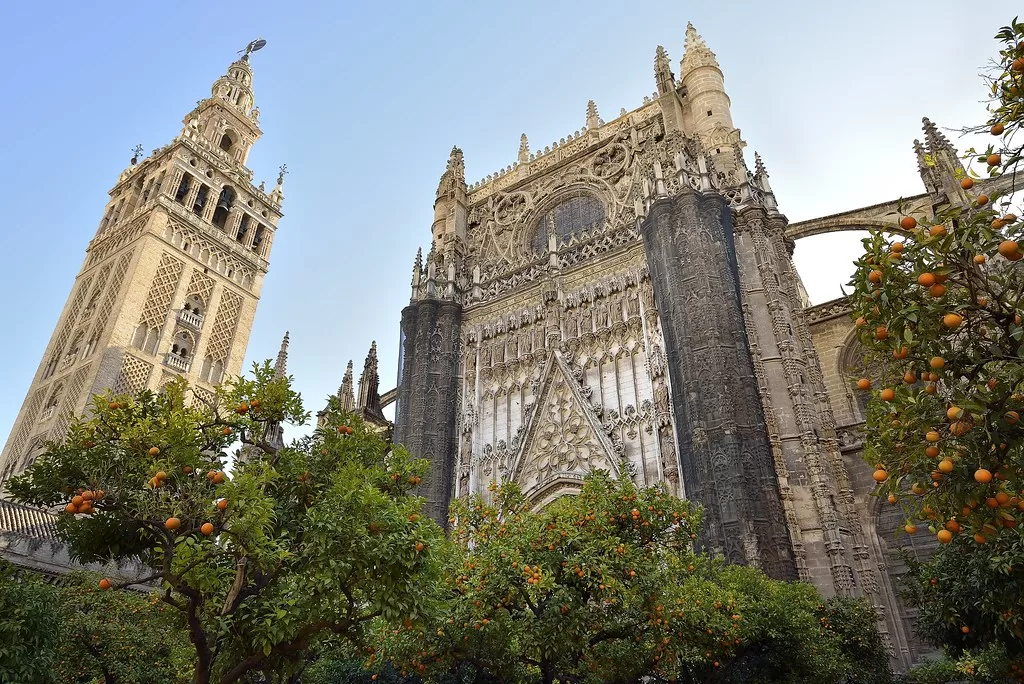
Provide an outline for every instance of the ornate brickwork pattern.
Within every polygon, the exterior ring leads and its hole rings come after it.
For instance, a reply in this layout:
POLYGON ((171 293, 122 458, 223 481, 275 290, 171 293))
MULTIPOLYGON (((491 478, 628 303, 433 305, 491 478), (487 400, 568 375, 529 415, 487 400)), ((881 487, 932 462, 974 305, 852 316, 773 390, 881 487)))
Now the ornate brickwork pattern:
POLYGON ((56 338, 52 347, 52 352, 55 357, 62 353, 74 327, 77 319, 82 310, 82 306, 93 278, 91 275, 84 278, 82 283, 76 290, 70 306, 66 309, 67 316, 56 338))
POLYGON ((186 294, 190 296, 196 296, 208 307, 210 299, 214 284, 214 280, 199 270, 193 270, 186 294))
POLYGON ((123 359, 121 370, 112 388, 113 394, 135 394, 147 386, 153 365, 127 352, 123 359))
POLYGON ((66 386, 64 397, 55 425, 49 435, 49 439, 58 440, 62 438, 77 410, 77 406, 81 397, 82 392, 91 369, 91 364, 85 364, 77 369, 66 386))
POLYGON ((206 352, 206 356, 216 361, 224 361, 227 357, 233 342, 242 302, 242 297, 231 290, 224 290, 217 311, 206 352))
MULTIPOLYGON (((36 389, 27 402, 16 433, 12 436, 6 449, 10 453, 12 460, 9 465, 13 465, 25 455, 24 450, 29 436, 34 428, 41 409, 49 391, 49 387, 42 387, 36 389)), ((4 477, 7 473, 0 473, 4 477)))
POLYGON ((93 330, 93 335, 103 335, 106 325, 120 291, 120 288, 132 258, 133 250, 128 250, 119 257, 102 300, 93 330))
POLYGON ((146 302, 143 307, 139 322, 153 328, 160 328, 163 324, 173 296, 177 288, 184 266, 184 262, 165 252, 162 255, 151 285, 146 302))

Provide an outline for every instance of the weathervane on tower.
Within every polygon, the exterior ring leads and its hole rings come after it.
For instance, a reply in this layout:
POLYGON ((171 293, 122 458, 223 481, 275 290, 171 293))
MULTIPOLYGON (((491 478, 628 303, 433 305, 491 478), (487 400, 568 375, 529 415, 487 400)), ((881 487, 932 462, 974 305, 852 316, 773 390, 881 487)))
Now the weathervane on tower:
POLYGON ((239 53, 244 53, 241 59, 247 60, 250 54, 263 48, 266 44, 266 40, 259 38, 258 39, 251 41, 244 49, 239 51, 239 53))

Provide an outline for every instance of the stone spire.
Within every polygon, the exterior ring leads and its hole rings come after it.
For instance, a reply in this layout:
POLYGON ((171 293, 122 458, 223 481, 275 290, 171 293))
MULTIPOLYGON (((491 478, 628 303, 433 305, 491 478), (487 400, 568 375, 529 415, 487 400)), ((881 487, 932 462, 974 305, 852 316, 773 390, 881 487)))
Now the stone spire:
POLYGON ((275 377, 281 378, 286 376, 287 372, 287 367, 288 349, 290 341, 289 332, 286 331, 281 343, 281 345, 275 361, 274 370, 275 377))
POLYGON ((688 23, 685 35, 685 52, 680 64, 680 79, 694 69, 701 67, 710 66, 720 68, 715 55, 706 44, 704 40, 697 32, 692 23, 688 23))
POLYGON ((955 149, 950 142, 926 116, 922 120, 926 146, 922 151, 919 142, 915 141, 914 149, 918 156, 919 167, 925 187, 932 196, 933 206, 967 201, 968 197, 966 191, 960 186, 960 182, 966 175, 966 171, 955 149))
POLYGON ((528 162, 530 153, 527 135, 524 133, 521 135, 518 156, 518 161, 522 163, 528 162))
POLYGON ((667 52, 663 46, 658 45, 656 49, 656 54, 654 68, 657 87, 657 92, 661 95, 671 92, 675 89, 675 78, 671 70, 671 64, 667 52))
POLYGON ((368 406, 372 396, 377 394, 378 388, 378 364, 376 342, 373 341, 364 363, 364 367, 359 382, 357 407, 364 408, 368 406))
POLYGON ((466 190, 464 156, 462 150, 456 146, 453 146, 450 155, 445 172, 442 174, 437 191, 437 199, 450 198, 454 198, 460 190, 464 193, 466 190))
POLYGON ((586 125, 587 129, 594 129, 599 127, 601 123, 596 104, 593 100, 589 100, 587 104, 586 115, 586 125))
POLYGON ((768 175, 762 159, 756 151, 754 155, 755 159, 755 176, 761 176, 768 177, 768 175))
POLYGON ((355 406, 355 402, 353 384, 353 362, 349 359, 342 383, 337 394, 341 410, 348 412, 354 411, 355 406))

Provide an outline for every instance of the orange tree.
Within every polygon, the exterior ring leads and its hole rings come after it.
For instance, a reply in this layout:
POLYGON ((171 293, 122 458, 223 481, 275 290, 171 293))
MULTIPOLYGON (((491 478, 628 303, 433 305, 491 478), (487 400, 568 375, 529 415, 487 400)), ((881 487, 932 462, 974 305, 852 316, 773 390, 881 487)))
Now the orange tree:
MULTIPOLYGON (((930 610, 941 610, 951 629, 974 629, 988 624, 988 637, 1020 640, 1024 626, 1024 593, 1011 591, 1024 579, 1024 502, 1021 495, 1024 484, 1024 321, 1024 284, 1021 222, 1012 210, 1013 182, 1008 192, 986 194, 977 174, 958 179, 964 195, 926 215, 901 205, 898 223, 865 239, 865 253, 856 263, 852 299, 870 373, 856 381, 861 391, 870 392, 865 457, 873 466, 879 494, 906 513, 905 534, 934 534, 943 545, 959 538, 958 551, 984 555, 993 594, 980 608, 988 613, 965 624, 965 602, 946 593, 942 604, 932 595, 930 610)), ((996 35, 1002 46, 992 79, 991 118, 983 128, 997 141, 975 157, 990 178, 1016 173, 1021 161, 1020 133, 1024 117, 1024 25, 1016 20, 996 35)))
MULTIPOLYGON (((382 627, 379 650, 369 657, 368 667, 392 663, 406 674, 434 681, 636 681, 642 677, 681 681, 834 681, 855 671, 843 646, 844 636, 828 620, 836 614, 808 584, 776 582, 749 567, 727 566, 691 550, 699 528, 700 514, 689 502, 668 495, 661 487, 637 488, 628 478, 616 479, 599 472, 588 475, 578 496, 563 497, 535 512, 513 483, 493 488, 491 504, 479 498, 453 504, 452 542, 446 553, 443 581, 435 587, 426 619, 382 627)), ((880 679, 856 679, 851 681, 888 681, 888 666, 871 618, 848 635, 850 645, 875 644, 881 657, 880 679)))
POLYGON ((356 419, 339 413, 335 403, 316 433, 277 451, 264 440, 269 425, 308 419, 288 378, 276 376, 268 363, 254 367, 253 379, 238 378, 209 401, 191 393, 184 380, 175 381, 158 394, 96 398, 90 416, 74 423, 63 441, 51 445, 26 473, 7 484, 16 501, 62 509, 57 529, 76 559, 84 561, 139 558, 148 569, 145 577, 102 579, 99 589, 118 589, 132 582, 157 582, 161 601, 178 613, 195 651, 194 682, 234 682, 259 674, 294 672, 307 650, 325 635, 358 642, 373 618, 399 619, 419 613, 419 582, 434 572, 430 549, 442 540, 440 528, 420 515, 422 500, 409 492, 427 467, 400 449, 392 449, 356 419), (228 447, 239 439, 243 444, 230 477, 225 471, 228 447))
POLYGON ((52 590, 52 603, 60 618, 59 641, 56 652, 54 678, 58 682, 132 682, 140 684, 189 681, 192 675, 192 648, 179 625, 178 614, 155 595, 133 591, 115 592, 101 590, 98 586, 100 578, 92 573, 80 573, 63 579, 60 585, 52 590))

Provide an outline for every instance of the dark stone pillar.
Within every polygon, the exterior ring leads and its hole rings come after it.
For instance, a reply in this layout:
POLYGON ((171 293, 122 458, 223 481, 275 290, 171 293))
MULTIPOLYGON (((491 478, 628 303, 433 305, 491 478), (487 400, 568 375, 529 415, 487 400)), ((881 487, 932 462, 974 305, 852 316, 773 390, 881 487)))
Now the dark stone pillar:
POLYGON ((796 570, 786 524, 742 314, 739 281, 733 237, 731 212, 723 196, 683 192, 680 196, 656 201, 640 227, 665 341, 676 429, 680 447, 679 460, 686 496, 704 505, 704 543, 731 562, 757 565, 776 578, 796 579, 796 570))
POLYGON ((457 441, 455 432, 458 386, 459 332, 461 320, 461 305, 456 302, 427 299, 410 304, 402 313, 402 339, 395 427, 395 442, 404 446, 416 457, 427 459, 432 467, 418 489, 426 499, 425 511, 442 526, 446 526, 452 489, 457 441))

